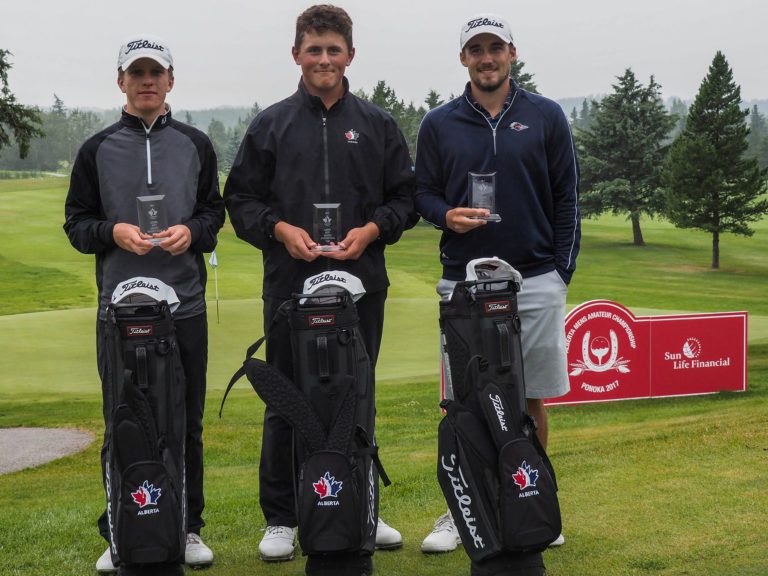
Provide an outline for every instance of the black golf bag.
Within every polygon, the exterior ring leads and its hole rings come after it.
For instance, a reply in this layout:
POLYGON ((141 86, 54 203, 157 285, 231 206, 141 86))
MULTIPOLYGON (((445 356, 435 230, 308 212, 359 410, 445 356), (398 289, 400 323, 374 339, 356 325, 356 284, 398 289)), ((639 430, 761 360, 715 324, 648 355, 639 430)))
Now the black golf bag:
POLYGON ((527 413, 517 301, 518 280, 509 276, 458 282, 450 299, 440 302, 440 324, 444 339, 446 367, 451 386, 441 405, 446 414, 438 429, 438 479, 467 553, 475 563, 510 554, 537 553, 558 537, 562 528, 554 470, 536 436, 535 422, 527 413))
MULTIPOLYGON (((294 431, 295 490, 299 542, 304 554, 308 555, 307 574, 326 573, 347 573, 345 567, 358 566, 357 560, 361 558, 369 562, 374 549, 378 516, 379 474, 386 485, 390 483, 381 467, 374 439, 375 406, 372 367, 359 329, 357 312, 352 297, 343 289, 330 293, 296 295, 282 306, 276 315, 274 322, 288 322, 290 329, 294 377, 292 382, 276 368, 252 357, 265 338, 250 347, 242 368, 232 377, 227 390, 244 374, 263 401, 291 425, 294 431)), ((349 573, 362 573, 351 567, 349 573)))
POLYGON ((110 305, 107 312, 108 376, 111 389, 111 418, 107 433, 108 451, 105 478, 110 547, 114 564, 126 575, 135 571, 170 574, 184 562, 186 535, 185 438, 185 383, 169 305, 143 295, 133 295, 119 303, 110 305))

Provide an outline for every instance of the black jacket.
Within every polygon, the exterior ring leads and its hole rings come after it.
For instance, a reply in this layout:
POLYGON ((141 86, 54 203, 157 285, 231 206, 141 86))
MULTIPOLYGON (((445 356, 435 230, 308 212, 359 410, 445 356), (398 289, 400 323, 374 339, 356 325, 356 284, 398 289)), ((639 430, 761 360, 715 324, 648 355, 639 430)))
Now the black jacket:
POLYGON ((264 263, 264 295, 283 298, 300 291, 306 277, 330 269, 346 270, 360 278, 369 293, 389 286, 384 259, 384 245, 393 243, 417 220, 412 199, 415 186, 411 161, 405 141, 394 119, 384 111, 350 93, 345 79, 346 94, 327 111, 320 99, 307 93, 301 82, 296 93, 261 112, 253 121, 244 138, 226 183, 224 197, 232 224, 238 236, 261 250, 264 263), (351 229, 373 221, 380 229, 380 238, 369 245, 357 261, 338 261, 320 257, 312 262, 293 259, 282 244, 273 237, 275 223, 282 220, 313 235, 314 203, 340 203, 341 238, 351 229))
POLYGON ((212 251, 216 245, 216 236, 224 221, 224 206, 219 191, 216 157, 209 139, 199 130, 173 120, 170 111, 156 119, 152 127, 146 129, 141 119, 123 111, 120 121, 97 134, 83 144, 75 160, 65 207, 65 230, 72 245, 81 252, 96 255, 96 279, 99 292, 99 310, 102 317, 116 284, 135 276, 155 277, 174 288, 181 302, 174 317, 185 318, 202 313, 205 309, 206 269, 202 253, 212 251), (184 223, 191 231, 191 246, 185 253, 175 256, 157 247, 142 257, 119 248, 112 237, 115 223, 138 224, 137 196, 163 194, 169 225, 184 223))

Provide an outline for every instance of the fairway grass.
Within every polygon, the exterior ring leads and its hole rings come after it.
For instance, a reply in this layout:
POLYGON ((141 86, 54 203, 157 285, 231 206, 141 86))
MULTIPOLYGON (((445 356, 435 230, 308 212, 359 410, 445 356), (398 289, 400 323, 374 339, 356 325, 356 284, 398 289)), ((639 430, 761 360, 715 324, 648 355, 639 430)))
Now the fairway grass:
MULTIPOLYGON (((768 572, 768 493, 768 225, 760 222, 754 239, 723 237, 720 271, 709 270, 709 237, 698 232, 677 230, 664 221, 643 222, 646 248, 631 247, 631 225, 619 217, 584 222, 583 249, 569 294, 569 307, 590 299, 614 299, 637 315, 744 310, 749 312, 749 388, 747 392, 550 408, 550 453, 558 474, 566 545, 544 553, 550 576, 765 576, 768 572)), ((95 355, 93 256, 79 255, 68 244, 61 228, 66 181, 43 179, 0 183, 0 427, 25 426, 76 427, 100 436, 103 428, 95 355)), ((437 298, 433 288, 440 271, 436 257, 438 232, 420 225, 387 251, 391 281, 382 350, 377 371, 378 436, 382 460, 394 484, 382 491, 382 517, 404 534, 405 548, 373 557, 379 576, 467 576, 470 567, 464 551, 427 557, 418 551, 421 541, 446 506, 435 480, 437 409, 437 298)), ((210 365, 205 424, 207 525, 202 534, 217 556, 214 566, 201 574, 220 576, 303 574, 303 560, 273 566, 260 562, 257 548, 265 524, 258 503, 257 475, 264 407, 244 379, 232 392, 220 420, 217 413, 225 384, 242 362, 245 348, 262 334, 259 252, 236 239, 228 225, 221 234, 219 248, 219 323, 215 312, 213 273, 209 274, 210 365)), ((93 575, 94 563, 105 547, 94 526, 103 504, 97 441, 84 451, 33 469, 0 475, 0 576, 93 575)))

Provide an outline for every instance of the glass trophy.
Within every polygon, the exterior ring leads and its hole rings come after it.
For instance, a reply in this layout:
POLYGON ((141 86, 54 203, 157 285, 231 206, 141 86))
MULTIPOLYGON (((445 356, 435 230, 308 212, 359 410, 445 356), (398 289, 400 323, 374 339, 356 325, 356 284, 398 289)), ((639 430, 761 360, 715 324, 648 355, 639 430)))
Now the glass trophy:
MULTIPOLYGON (((166 209, 164 202, 164 195, 153 195, 151 196, 141 196, 137 197, 137 204, 140 230, 144 234, 150 235, 162 232, 168 228, 166 209)), ((163 239, 154 238, 149 240, 153 244, 159 244, 163 239)))
POLYGON ((341 251, 344 249, 338 245, 340 238, 340 203, 317 203, 313 205, 314 207, 314 231, 313 238, 318 244, 311 250, 325 252, 341 251))
POLYGON ((496 189, 495 182, 496 172, 483 174, 470 172, 468 175, 468 187, 469 207, 477 209, 487 209, 491 213, 487 216, 471 216, 468 218, 497 222, 501 221, 500 215, 496 213, 495 204, 496 189))

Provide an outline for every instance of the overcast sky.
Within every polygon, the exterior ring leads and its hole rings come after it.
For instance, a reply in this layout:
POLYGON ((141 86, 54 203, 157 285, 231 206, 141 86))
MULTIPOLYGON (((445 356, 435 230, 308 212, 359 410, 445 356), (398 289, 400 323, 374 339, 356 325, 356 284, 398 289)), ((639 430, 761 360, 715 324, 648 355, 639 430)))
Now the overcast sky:
MULTIPOLYGON (((477 12, 495 12, 509 19, 518 52, 541 92, 554 99, 610 93, 614 79, 630 66, 644 84, 653 73, 665 97, 693 98, 717 50, 722 50, 733 70, 744 100, 768 98, 768 3, 764 0, 612 0, 549 0, 460 2, 452 0, 339 1, 354 20, 355 61, 346 71, 353 88, 369 91, 383 78, 403 99, 420 104, 431 88, 444 96, 461 91, 468 75, 457 59, 459 25, 477 12)), ((176 85, 168 100, 177 109, 198 109, 225 105, 250 106, 255 100, 264 107, 294 92, 300 72, 290 55, 296 16, 311 3, 297 0, 245 0, 130 2, 79 0, 0 0, 0 47, 13 53, 9 85, 21 103, 50 107, 54 92, 70 107, 114 108, 124 102, 115 82, 118 47, 127 36, 141 32, 158 35, 170 45, 175 59, 176 85)))

